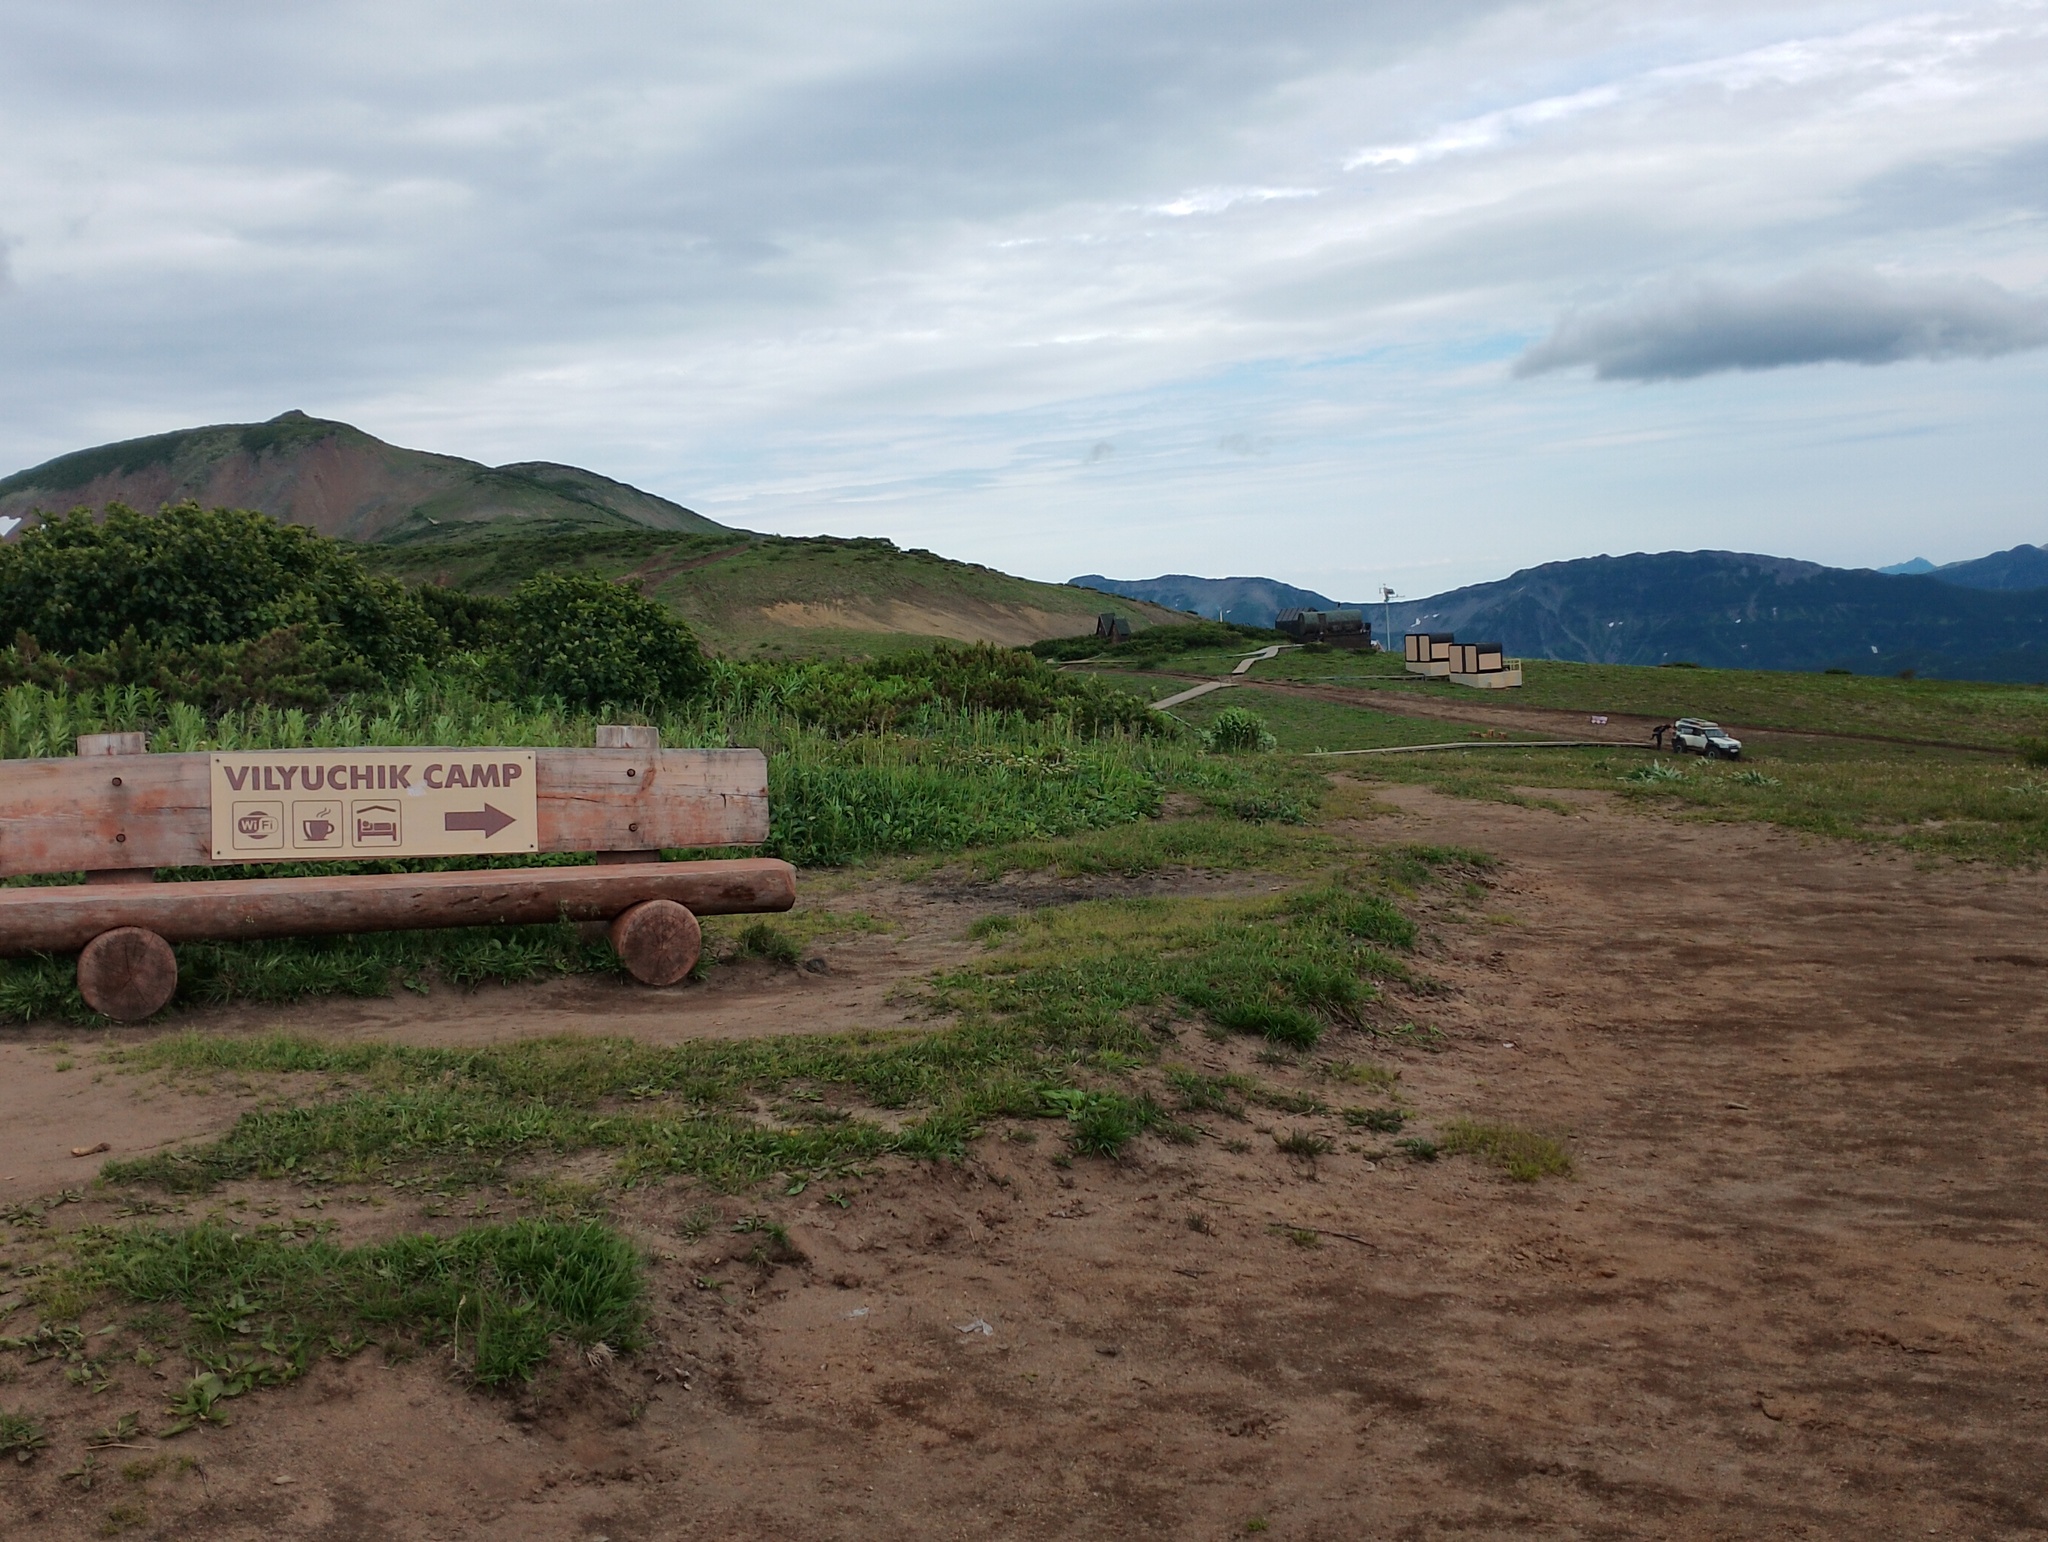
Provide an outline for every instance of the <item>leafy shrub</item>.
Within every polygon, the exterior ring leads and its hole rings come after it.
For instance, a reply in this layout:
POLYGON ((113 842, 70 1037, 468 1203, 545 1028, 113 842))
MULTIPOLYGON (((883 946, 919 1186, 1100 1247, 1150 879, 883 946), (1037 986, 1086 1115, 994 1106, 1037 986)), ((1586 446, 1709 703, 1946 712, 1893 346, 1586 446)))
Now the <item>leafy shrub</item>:
POLYGON ((1207 748, 1219 753, 1241 753, 1270 747, 1273 741, 1262 719, 1245 708, 1229 707, 1220 712, 1210 725, 1205 736, 1207 748))
POLYGON ((1347 1108, 1343 1110, 1343 1117, 1347 1125, 1377 1133, 1398 1133, 1404 1126, 1407 1116, 1403 1110, 1391 1107, 1375 1107, 1371 1108, 1347 1108))
POLYGON ((204 509, 189 501, 148 517, 116 503, 99 522, 84 508, 48 520, 0 549, 0 637, 26 634, 42 651, 87 655, 108 649, 133 632, 136 646, 179 650, 246 642, 290 628, 309 646, 316 639, 386 675, 442 653, 448 638, 416 597, 397 581, 370 575, 340 542, 247 510, 204 509))
POLYGON ((360 655, 348 651, 329 629, 298 624, 239 641, 182 646, 144 642, 133 627, 107 648, 68 656, 44 652, 33 637, 23 631, 12 646, 0 651, 0 687, 34 685, 49 690, 82 694, 109 687, 147 690, 162 702, 184 702, 217 713, 248 706, 323 708, 345 694, 373 689, 384 682, 360 655))
POLYGON ((421 585, 412 592, 426 611, 446 633, 451 647, 464 651, 485 651, 501 641, 505 622, 510 610, 510 602, 502 597, 466 591, 430 583, 421 585))
POLYGON ((1619 780, 1642 785, 1666 785, 1685 782, 1686 778, 1682 766, 1654 761, 1648 765, 1639 767, 1624 774, 1619 780))
POLYGON ((520 689, 532 695, 555 697, 581 708, 684 700, 701 692, 710 675, 692 632, 662 606, 631 589, 592 574, 543 573, 520 585, 504 615, 501 656, 520 689))
POLYGON ((1028 722, 1064 721, 1088 736, 1121 729, 1152 736, 1176 733, 1177 727, 1138 699, 1090 676, 1062 674, 1023 651, 989 645, 941 643, 927 649, 912 650, 869 661, 786 664, 721 664, 714 669, 713 695, 728 711, 773 706, 835 736, 918 730, 933 712, 1000 714, 1028 722))
POLYGON ((0 1412, 0 1456, 14 1455, 19 1462, 24 1463, 32 1459, 35 1453, 47 1444, 46 1431, 29 1415, 18 1410, 13 1412, 0 1412))

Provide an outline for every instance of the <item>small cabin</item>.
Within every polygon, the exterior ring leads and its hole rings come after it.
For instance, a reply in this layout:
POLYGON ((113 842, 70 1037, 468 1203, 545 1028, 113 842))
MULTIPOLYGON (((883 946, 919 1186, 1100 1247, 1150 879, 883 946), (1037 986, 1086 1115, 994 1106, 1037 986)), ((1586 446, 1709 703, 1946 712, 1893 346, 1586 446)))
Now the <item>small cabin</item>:
POLYGON ((1094 634, 1096 638, 1113 642, 1129 641, 1131 631, 1128 621, 1116 613, 1100 613, 1098 618, 1094 634))
POLYGON ((1477 674, 1501 671, 1507 667, 1503 646, 1496 642, 1469 643, 1465 642, 1453 642, 1450 649, 1450 660, 1453 674, 1477 674))
POLYGON ((1447 679, 1453 683, 1481 688, 1519 687, 1522 683, 1521 662, 1506 656, 1503 645, 1497 642, 1458 642, 1453 634, 1415 632, 1405 635, 1405 665, 1409 672, 1447 679))
POLYGON ((1454 666, 1448 677, 1454 683, 1484 689, 1513 688, 1522 685, 1521 661, 1506 657, 1503 645, 1497 642, 1454 643, 1451 650, 1454 666))
POLYGON ((1405 664, 1409 672, 1442 677, 1451 673, 1452 650, 1456 645, 1453 633, 1412 632, 1406 635, 1404 642, 1405 664))

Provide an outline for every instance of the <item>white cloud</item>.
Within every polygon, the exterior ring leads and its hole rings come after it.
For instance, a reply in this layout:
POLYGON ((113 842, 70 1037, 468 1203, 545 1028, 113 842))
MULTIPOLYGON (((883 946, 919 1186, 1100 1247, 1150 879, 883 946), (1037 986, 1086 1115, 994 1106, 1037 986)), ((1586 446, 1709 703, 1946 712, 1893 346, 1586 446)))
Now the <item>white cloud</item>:
POLYGON ((1172 217, 1183 218, 1193 215, 1221 213, 1240 203, 1260 204, 1274 201, 1315 198, 1325 190, 1316 188, 1241 188, 1207 188, 1190 191, 1169 202, 1153 206, 1151 212, 1172 217))

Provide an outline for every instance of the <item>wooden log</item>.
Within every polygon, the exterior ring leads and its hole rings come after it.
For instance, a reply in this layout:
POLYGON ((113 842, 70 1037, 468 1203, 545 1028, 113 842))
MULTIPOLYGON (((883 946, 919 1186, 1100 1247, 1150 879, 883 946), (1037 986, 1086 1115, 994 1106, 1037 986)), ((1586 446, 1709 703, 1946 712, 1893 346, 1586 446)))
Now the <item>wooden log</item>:
POLYGON ((139 1021, 149 1017, 166 1005, 174 994, 178 977, 177 959, 168 941, 153 931, 133 926, 119 926, 93 937, 81 950, 77 964, 77 981, 81 995, 92 1009, 118 1021, 139 1021))
MULTIPOLYGON (((87 870, 139 869, 212 864, 210 758, 203 754, 102 755, 0 762, 0 876, 87 870)), ((759 844, 769 835, 766 760, 759 750, 543 749, 535 751, 539 851, 649 851, 759 844)))
POLYGON ((631 976, 645 985, 663 987, 679 984, 696 965, 702 949, 701 927, 689 909, 669 899, 650 899, 630 907, 612 921, 608 937, 631 976))
POLYGON ((785 911, 795 902, 795 870, 785 862, 766 858, 719 861, 327 877, 0 889, 0 956, 80 950, 104 931, 139 926, 173 942, 485 925, 611 920, 631 906, 650 899, 669 899, 699 915, 785 911))

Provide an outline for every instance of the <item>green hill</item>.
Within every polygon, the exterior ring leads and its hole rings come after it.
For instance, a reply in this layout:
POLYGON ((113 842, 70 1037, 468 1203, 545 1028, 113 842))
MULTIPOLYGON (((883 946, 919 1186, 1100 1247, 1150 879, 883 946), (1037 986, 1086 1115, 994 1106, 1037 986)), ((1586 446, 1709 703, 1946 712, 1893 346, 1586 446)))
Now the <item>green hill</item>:
POLYGON ((712 534, 623 529, 595 530, 572 523, 499 523, 427 531, 358 550, 374 572, 482 593, 504 594, 534 572, 587 570, 630 580, 681 615, 710 647, 729 654, 872 652, 930 637, 1017 644, 1090 632, 1100 612, 1113 609, 1139 627, 1192 620, 1182 613, 1066 585, 1039 583, 873 538, 759 536, 727 530, 712 534))
POLYGON ((209 506, 252 509, 338 537, 363 542, 398 540, 464 524, 534 522, 585 527, 717 533, 725 528, 683 506, 580 468, 537 461, 491 468, 471 460, 396 447, 347 424, 292 411, 264 423, 213 425, 105 445, 65 455, 0 480, 0 515, 29 520, 42 513, 119 503, 146 512, 187 499, 209 506))

